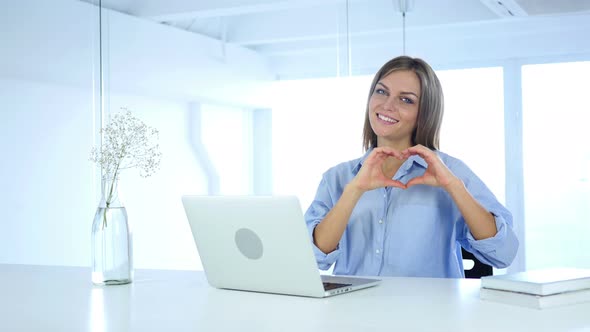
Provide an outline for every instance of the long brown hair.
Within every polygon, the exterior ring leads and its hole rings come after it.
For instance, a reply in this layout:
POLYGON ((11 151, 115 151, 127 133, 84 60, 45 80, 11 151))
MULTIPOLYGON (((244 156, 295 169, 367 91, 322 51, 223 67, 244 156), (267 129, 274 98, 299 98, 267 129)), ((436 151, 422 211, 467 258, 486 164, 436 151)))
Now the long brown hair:
POLYGON ((413 145, 420 144, 435 150, 439 150, 439 144, 440 128, 444 111, 444 98, 442 88, 438 78, 433 69, 423 59, 404 56, 400 56, 392 59, 383 65, 375 75, 371 85, 367 102, 363 134, 363 148, 366 151, 377 146, 377 136, 371 126, 369 118, 369 101, 375 89, 376 84, 384 77, 395 71, 406 70, 413 71, 417 76, 420 82, 421 89, 420 102, 416 125, 416 127, 412 134, 412 141, 413 145))

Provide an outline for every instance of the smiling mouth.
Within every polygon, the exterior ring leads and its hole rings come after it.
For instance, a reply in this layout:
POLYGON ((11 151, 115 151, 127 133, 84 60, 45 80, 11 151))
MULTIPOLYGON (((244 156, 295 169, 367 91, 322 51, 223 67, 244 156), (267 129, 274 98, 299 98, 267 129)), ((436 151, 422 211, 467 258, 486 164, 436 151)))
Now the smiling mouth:
POLYGON ((389 123, 394 124, 399 122, 400 121, 383 115, 378 113, 377 112, 377 116, 379 119, 389 123))

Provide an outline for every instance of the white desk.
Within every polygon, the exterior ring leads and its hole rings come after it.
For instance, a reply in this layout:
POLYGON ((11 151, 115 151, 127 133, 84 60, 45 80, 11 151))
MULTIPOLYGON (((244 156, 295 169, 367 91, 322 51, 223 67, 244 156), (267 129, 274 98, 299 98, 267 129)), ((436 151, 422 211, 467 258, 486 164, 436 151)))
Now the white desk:
POLYGON ((128 285, 99 287, 91 285, 89 268, 15 265, 0 265, 0 331, 285 331, 504 331, 590 331, 590 303, 542 310, 538 310, 487 302, 479 300, 479 280, 457 279, 388 278, 379 286, 325 299, 318 299, 213 289, 209 287, 202 272, 184 271, 136 270, 134 283, 128 285))

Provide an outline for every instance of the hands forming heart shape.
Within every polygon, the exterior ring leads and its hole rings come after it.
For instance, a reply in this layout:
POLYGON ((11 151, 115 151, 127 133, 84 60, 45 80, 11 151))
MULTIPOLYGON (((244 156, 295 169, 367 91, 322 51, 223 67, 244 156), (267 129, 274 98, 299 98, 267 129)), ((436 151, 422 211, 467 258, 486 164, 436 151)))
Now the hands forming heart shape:
POLYGON ((353 180, 355 186, 361 190, 366 191, 382 187, 390 186, 405 189, 418 184, 447 188, 452 183, 458 179, 455 176, 447 167, 435 152, 424 146, 417 145, 400 151, 387 147, 380 147, 374 148, 365 161, 358 174, 353 180), (424 174, 410 180, 405 184, 399 181, 392 179, 384 174, 384 165, 387 159, 392 157, 402 161, 407 159, 413 155, 418 155, 425 160, 428 166, 424 174))

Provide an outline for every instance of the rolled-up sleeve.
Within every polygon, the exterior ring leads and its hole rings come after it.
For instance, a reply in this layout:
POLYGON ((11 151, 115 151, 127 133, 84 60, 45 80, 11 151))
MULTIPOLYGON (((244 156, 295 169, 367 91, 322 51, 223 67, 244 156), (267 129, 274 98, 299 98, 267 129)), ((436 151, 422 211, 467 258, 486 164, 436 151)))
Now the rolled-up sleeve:
POLYGON ((470 250, 479 260, 486 264, 491 265, 497 268, 504 268, 510 265, 514 259, 518 250, 519 242, 510 224, 505 219, 500 216, 495 216, 495 220, 497 231, 496 235, 486 239, 476 240, 468 229, 466 231, 466 237, 470 247, 475 250, 470 250))
POLYGON ((305 219, 316 260, 319 268, 323 270, 328 270, 336 260, 340 254, 339 246, 333 251, 327 254, 321 251, 315 244, 313 240, 313 233, 316 227, 325 217, 334 205, 333 201, 329 192, 329 188, 325 179, 326 178, 322 178, 314 200, 308 209, 305 214, 305 219))
POLYGON ((456 166, 461 177, 472 196, 488 211, 495 217, 495 221, 497 232, 493 237, 480 240, 475 239, 466 224, 463 218, 459 216, 460 234, 458 240, 465 249, 473 253, 477 259, 486 264, 491 265, 497 268, 504 268, 510 265, 516 256, 519 245, 518 239, 513 229, 513 217, 510 211, 503 206, 489 189, 466 165, 461 162, 456 166))

